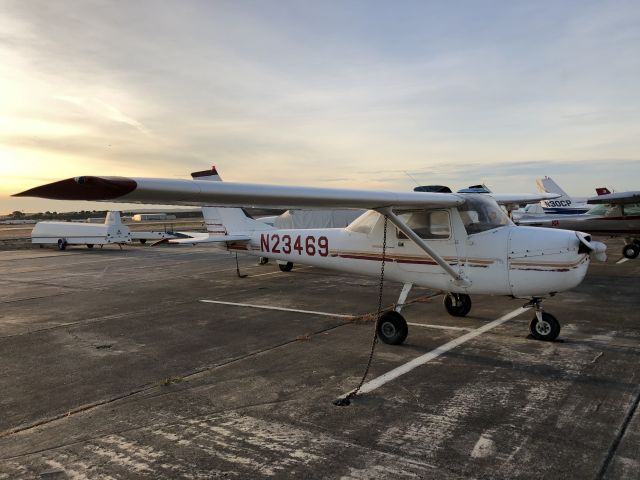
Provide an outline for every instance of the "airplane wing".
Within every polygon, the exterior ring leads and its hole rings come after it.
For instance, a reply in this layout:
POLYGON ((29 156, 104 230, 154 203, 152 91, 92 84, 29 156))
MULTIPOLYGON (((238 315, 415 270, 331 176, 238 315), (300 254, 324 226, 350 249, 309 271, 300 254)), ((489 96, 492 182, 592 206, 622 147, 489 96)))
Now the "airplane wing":
POLYGON ((640 191, 628 191, 626 192, 621 192, 605 194, 589 198, 587 201, 588 204, 631 204, 640 203, 640 191))
POLYGON ((493 197, 496 201, 498 203, 502 205, 515 204, 528 204, 537 203, 543 200, 553 199, 561 196, 560 194, 550 193, 524 194, 498 194, 490 193, 489 195, 493 197))
POLYGON ((204 206, 243 207, 256 206, 282 208, 318 208, 379 209, 387 207, 410 209, 457 206, 464 202, 464 196, 450 193, 399 192, 304 187, 194 180, 83 176, 68 179, 37 187, 14 195, 22 197, 37 197, 61 200, 83 200, 151 204, 204 206))

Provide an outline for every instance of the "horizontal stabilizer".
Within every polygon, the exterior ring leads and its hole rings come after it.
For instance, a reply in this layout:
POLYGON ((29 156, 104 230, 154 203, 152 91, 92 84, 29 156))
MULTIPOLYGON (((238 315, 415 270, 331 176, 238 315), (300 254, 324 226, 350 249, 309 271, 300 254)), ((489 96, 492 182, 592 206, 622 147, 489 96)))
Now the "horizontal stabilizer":
MULTIPOLYGON (((249 241, 251 237, 243 235, 230 235, 212 236, 205 234, 180 238, 168 239, 164 243, 184 245, 209 244, 231 242, 249 241)), ((184 234, 187 232, 179 232, 184 234)), ((196 232, 191 232, 192 234, 196 232)))
POLYGON ((164 238, 150 245, 153 246, 164 244, 192 245, 201 244, 210 244, 230 242, 238 242, 249 241, 251 237, 244 235, 210 235, 204 232, 174 232, 174 237, 168 238, 164 238))
POLYGON ((605 194, 594 197, 589 198, 587 202, 589 204, 631 204, 640 203, 640 191, 629 191, 625 192, 621 192, 605 194))

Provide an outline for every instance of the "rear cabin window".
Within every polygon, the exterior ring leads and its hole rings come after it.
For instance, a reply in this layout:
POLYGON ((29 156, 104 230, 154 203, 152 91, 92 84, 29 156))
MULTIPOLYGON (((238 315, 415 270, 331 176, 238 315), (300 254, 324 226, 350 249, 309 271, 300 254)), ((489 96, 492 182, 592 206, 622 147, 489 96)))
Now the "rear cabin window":
MULTIPOLYGON (((421 239, 448 239, 450 236, 450 223, 448 210, 439 210, 437 211, 423 211, 408 213, 399 216, 421 239)), ((397 238, 402 239, 407 239, 407 236, 397 229, 397 238)))
POLYGON ((346 229, 351 232, 356 233, 361 233, 369 235, 374 227, 378 221, 380 215, 374 211, 367 211, 359 217, 354 220, 346 229))
POLYGON ((640 203, 635 203, 637 204, 626 204, 622 206, 623 210, 623 215, 626 216, 636 216, 640 215, 640 203))

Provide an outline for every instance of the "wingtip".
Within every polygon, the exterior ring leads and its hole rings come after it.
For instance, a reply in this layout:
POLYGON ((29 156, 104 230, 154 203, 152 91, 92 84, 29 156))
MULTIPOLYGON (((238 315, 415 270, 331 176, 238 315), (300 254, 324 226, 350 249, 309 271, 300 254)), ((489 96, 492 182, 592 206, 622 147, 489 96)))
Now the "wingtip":
POLYGON ((134 191, 137 187, 137 183, 133 179, 121 177, 111 177, 81 176, 63 180, 40 186, 12 195, 14 197, 35 197, 58 200, 112 200, 126 195, 134 191))

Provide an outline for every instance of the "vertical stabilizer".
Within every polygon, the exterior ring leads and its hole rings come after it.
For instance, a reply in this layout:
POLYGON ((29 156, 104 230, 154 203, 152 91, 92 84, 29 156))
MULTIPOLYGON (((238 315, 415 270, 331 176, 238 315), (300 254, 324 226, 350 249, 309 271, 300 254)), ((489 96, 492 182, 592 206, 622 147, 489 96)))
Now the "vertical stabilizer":
POLYGON ((106 215, 105 222, 103 223, 110 225, 117 225, 121 224, 121 220, 120 213, 119 211, 108 211, 106 215))
MULTIPOLYGON (((219 207, 209 206, 203 206, 202 211, 206 227, 210 236, 220 236, 238 234, 245 234, 252 231, 261 230, 273 229, 273 227, 248 217, 244 211, 240 208, 219 207)), ((203 181, 223 181, 214 165, 210 170, 194 172, 191 175, 194 180, 203 181)))
POLYGON ((560 196, 550 200, 543 200, 540 203, 546 213, 557 214, 579 214, 587 212, 590 207, 586 204, 584 199, 572 198, 555 182, 549 176, 536 180, 537 187, 540 192, 555 194, 560 196))
POLYGON ((566 200, 570 199, 569 195, 550 178, 545 176, 544 178, 536 180, 537 187, 540 192, 545 193, 552 193, 562 195, 557 199, 562 199, 566 200))

